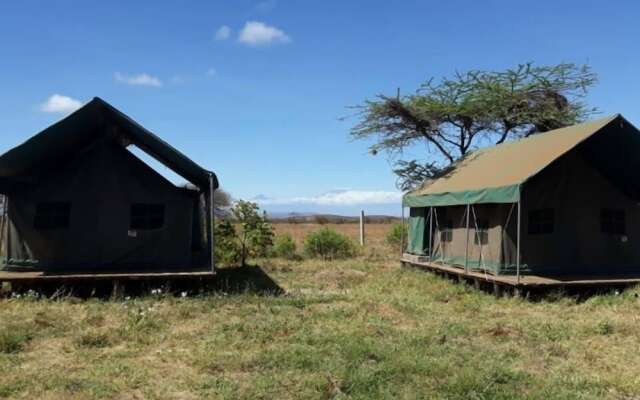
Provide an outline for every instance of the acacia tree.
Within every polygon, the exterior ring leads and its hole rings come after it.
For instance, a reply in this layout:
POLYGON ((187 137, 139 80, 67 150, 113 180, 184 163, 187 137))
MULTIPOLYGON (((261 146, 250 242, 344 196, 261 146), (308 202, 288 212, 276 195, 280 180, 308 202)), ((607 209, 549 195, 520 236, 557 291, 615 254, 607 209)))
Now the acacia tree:
POLYGON ((374 155, 382 151, 386 153, 394 164, 394 171, 398 176, 398 187, 404 191, 413 189, 425 180, 435 178, 449 170, 452 164, 482 145, 499 144, 508 139, 519 138, 580 122, 597 110, 587 107, 583 100, 588 90, 598 79, 589 66, 564 63, 552 66, 538 66, 528 63, 502 72, 486 71, 471 71, 464 73, 456 73, 453 78, 431 79, 424 83, 413 95, 392 97, 381 95, 357 107, 360 121, 350 132, 352 139, 375 139, 369 150, 374 155), (425 159, 405 159, 406 149, 414 149, 416 145, 424 145, 425 159))
POLYGON ((237 236, 240 246, 240 257, 241 265, 245 266, 247 256, 253 256, 262 257, 266 256, 273 243, 274 233, 273 227, 267 217, 266 212, 259 214, 259 206, 255 203, 247 201, 238 200, 231 209, 232 216, 240 231, 237 236))

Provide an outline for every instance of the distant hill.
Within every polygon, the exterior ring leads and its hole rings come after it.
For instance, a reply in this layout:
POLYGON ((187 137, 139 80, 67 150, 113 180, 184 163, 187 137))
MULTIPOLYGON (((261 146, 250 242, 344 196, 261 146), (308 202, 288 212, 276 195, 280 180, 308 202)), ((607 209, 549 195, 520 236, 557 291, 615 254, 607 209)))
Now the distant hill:
MULTIPOLYGON (((329 214, 303 213, 293 212, 289 213, 283 212, 276 212, 267 214, 271 221, 275 223, 355 223, 359 222, 359 216, 345 216, 329 214)), ((382 215, 366 215, 364 220, 368 223, 390 223, 400 221, 400 218, 392 216, 382 215)))

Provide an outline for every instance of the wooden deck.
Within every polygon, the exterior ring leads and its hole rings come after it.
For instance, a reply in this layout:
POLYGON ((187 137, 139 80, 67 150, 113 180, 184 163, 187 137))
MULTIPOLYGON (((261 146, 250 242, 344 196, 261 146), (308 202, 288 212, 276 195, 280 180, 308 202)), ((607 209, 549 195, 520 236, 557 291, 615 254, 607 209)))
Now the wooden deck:
POLYGON ((434 262, 430 262, 423 257, 408 254, 404 254, 401 260, 401 264, 412 266, 434 272, 451 275, 460 279, 473 280, 476 284, 479 282, 485 282, 497 285, 523 289, 530 288, 551 288, 556 287, 560 288, 571 287, 625 286, 640 283, 640 273, 632 275, 629 274, 608 276, 604 275, 579 275, 557 276, 521 275, 519 282, 515 275, 495 275, 478 271, 471 271, 465 272, 464 268, 434 262))
POLYGON ((71 282, 99 280, 166 280, 189 279, 212 279, 217 275, 210 270, 201 270, 186 271, 134 272, 124 271, 120 272, 103 272, 99 271, 89 272, 82 271, 62 272, 28 271, 0 271, 0 283, 5 282, 25 283, 36 282, 71 282))

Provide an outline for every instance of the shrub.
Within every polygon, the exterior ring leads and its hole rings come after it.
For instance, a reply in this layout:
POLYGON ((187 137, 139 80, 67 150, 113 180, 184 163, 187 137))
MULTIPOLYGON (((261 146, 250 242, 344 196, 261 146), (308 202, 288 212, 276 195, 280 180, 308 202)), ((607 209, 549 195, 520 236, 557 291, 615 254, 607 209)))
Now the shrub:
POLYGON ((406 231, 403 232, 403 225, 401 224, 394 224, 388 232, 386 233, 385 238, 386 244, 392 247, 399 249, 402 244, 403 238, 403 234, 404 232, 404 239, 406 244, 407 236, 408 236, 406 231))
POLYGON ((94 331, 88 331, 83 333, 78 337, 76 338, 74 342, 77 347, 84 348, 100 348, 109 347, 111 344, 111 338, 105 333, 94 331))
POLYGON ((235 265, 240 259, 240 248, 237 235, 233 224, 227 220, 222 220, 216 223, 214 233, 215 242, 214 251, 214 256, 216 264, 225 265, 235 265))
POLYGON ((271 223, 264 212, 260 216, 259 207, 256 203, 240 200, 234 204, 231 212, 235 221, 240 228, 240 232, 237 237, 239 242, 240 250, 240 261, 243 266, 248 256, 259 257, 264 257, 268 254, 273 244, 274 231, 271 223))
POLYGON ((32 336, 30 330, 19 326, 5 326, 0 332, 0 353, 4 353, 8 354, 21 352, 24 348, 25 344, 31 340, 32 336))
POLYGON ((296 244, 291 235, 289 234, 284 234, 276 237, 273 247, 272 253, 274 256, 291 260, 296 258, 296 244))
POLYGON ((329 228, 324 228, 311 233, 305 238, 304 247, 304 253, 311 257, 317 257, 325 259, 347 258, 354 256, 356 252, 353 242, 347 237, 329 228))
POLYGON ((608 321, 601 321, 597 324, 596 328, 596 332, 601 335, 609 335, 613 333, 614 332, 614 328, 612 324, 608 321))

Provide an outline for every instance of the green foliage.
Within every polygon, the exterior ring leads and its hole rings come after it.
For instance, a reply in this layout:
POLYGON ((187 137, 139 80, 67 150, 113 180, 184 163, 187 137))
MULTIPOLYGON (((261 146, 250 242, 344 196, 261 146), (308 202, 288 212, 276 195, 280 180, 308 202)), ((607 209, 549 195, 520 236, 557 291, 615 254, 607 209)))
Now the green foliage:
POLYGON ((399 177, 399 186, 404 190, 411 189, 426 179, 436 177, 447 171, 452 164, 480 145, 501 143, 508 139, 519 138, 580 122, 595 111, 582 102, 588 88, 594 85, 597 79, 590 67, 566 63, 549 66, 535 66, 530 62, 505 71, 470 71, 437 81, 430 79, 412 95, 391 97, 382 95, 359 106, 361 120, 351 131, 352 138, 376 141, 370 148, 372 155, 384 150, 397 161, 394 171, 399 177), (430 159, 422 160, 404 160, 399 158, 405 149, 417 145, 426 145, 430 159))
POLYGON ((284 234, 276 236, 273 247, 272 252, 273 256, 291 260, 297 258, 296 249, 296 244, 291 235, 289 234, 284 234))
POLYGON ((256 203, 240 200, 234 204, 231 210, 232 215, 240 230, 238 237, 240 245, 240 260, 242 265, 245 265, 247 256, 258 257, 264 257, 268 255, 270 249, 273 245, 274 230, 272 224, 268 219, 264 211, 261 215, 259 207, 256 203))
POLYGON ((385 235, 385 241, 387 245, 395 249, 400 249, 403 240, 406 242, 408 234, 402 224, 398 223, 393 225, 385 235))
POLYGON ((614 328, 611 322, 605 320, 603 321, 599 321, 596 327, 596 332, 601 335, 609 335, 613 333, 614 332, 614 328))
POLYGON ((261 214, 257 204, 240 200, 230 209, 232 219, 223 219, 216 223, 214 235, 215 239, 214 253, 217 264, 225 266, 240 264, 244 265, 248 257, 263 257, 268 256, 273 245, 274 232, 272 224, 267 218, 266 213, 261 214))
POLYGON ((217 265, 228 266, 237 264, 240 260, 240 247, 236 231, 231 221, 225 219, 216 222, 215 226, 214 235, 215 240, 214 253, 215 261, 217 265))
POLYGON ((74 342, 77 347, 82 348, 103 348, 108 347, 112 344, 112 340, 109 335, 105 333, 99 332, 92 330, 86 331, 88 332, 83 332, 80 336, 76 338, 74 342))
POLYGON ((32 334, 30 330, 24 327, 12 325, 4 326, 0 331, 0 353, 8 354, 21 352, 28 341, 29 342, 32 338, 32 334))
POLYGON ((324 228, 307 235, 304 242, 304 253, 310 257, 326 259, 337 259, 353 257, 356 253, 355 246, 351 240, 347 237, 330 228, 324 228))

